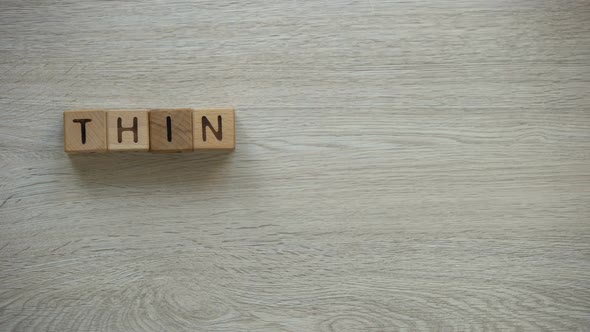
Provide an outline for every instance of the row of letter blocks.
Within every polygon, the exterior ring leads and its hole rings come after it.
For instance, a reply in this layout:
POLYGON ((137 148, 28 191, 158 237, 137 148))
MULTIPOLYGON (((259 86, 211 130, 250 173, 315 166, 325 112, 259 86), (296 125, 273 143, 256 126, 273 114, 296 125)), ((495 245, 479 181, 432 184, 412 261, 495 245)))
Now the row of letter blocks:
POLYGON ((120 151, 180 152, 199 150, 233 150, 235 146, 235 113, 233 109, 208 109, 200 110, 188 109, 120 110, 77 110, 64 112, 64 150, 68 153, 82 153, 120 151))

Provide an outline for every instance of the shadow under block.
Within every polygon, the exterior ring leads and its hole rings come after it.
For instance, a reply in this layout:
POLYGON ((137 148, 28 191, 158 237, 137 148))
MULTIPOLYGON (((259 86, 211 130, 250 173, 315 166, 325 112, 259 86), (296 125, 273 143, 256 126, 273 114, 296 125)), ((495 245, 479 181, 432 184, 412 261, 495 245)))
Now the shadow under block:
POLYGON ((106 124, 106 112, 102 110, 73 110, 64 112, 64 151, 69 153, 107 152, 106 124))
POLYGON ((192 109, 158 109, 149 111, 149 119, 150 123, 149 127, 150 147, 150 151, 163 153, 172 152, 176 152, 193 151, 192 109))
POLYGON ((107 113, 107 139, 109 151, 149 151, 150 147, 149 128, 149 114, 148 110, 109 110, 107 113))
POLYGON ((194 150, 231 150, 235 149, 235 113, 233 109, 203 109, 203 110, 193 110, 193 146, 194 150))

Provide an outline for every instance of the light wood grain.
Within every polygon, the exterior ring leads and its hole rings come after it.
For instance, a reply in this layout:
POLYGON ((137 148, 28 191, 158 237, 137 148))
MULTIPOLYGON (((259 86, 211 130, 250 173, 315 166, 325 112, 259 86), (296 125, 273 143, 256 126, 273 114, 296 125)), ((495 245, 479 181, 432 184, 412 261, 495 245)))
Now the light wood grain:
POLYGON ((4 0, 0 2, 0 331, 13 331, 588 331, 590 318, 590 7, 587 1, 502 1, 448 0, 432 2, 392 1, 120 1, 30 1, 4 0), (63 153, 61 113, 68 108, 206 108, 235 105, 239 146, 233 153, 155 155, 134 153, 68 156, 63 153))

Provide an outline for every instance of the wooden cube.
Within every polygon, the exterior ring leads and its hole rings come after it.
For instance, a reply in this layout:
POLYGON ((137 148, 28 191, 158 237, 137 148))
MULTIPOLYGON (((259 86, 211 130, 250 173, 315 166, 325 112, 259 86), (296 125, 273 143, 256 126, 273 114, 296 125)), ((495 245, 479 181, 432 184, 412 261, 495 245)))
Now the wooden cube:
POLYGON ((203 109, 193 111, 193 144, 194 150, 231 150, 235 149, 235 113, 233 109, 203 109))
POLYGON ((149 151, 150 146, 149 133, 149 114, 148 110, 109 110, 107 113, 107 139, 109 151, 149 151))
POLYGON ((106 124, 106 115, 104 110, 75 110, 64 112, 64 152, 72 153, 107 152, 106 124))
POLYGON ((150 141, 150 151, 163 153, 176 152, 192 151, 193 147, 192 118, 192 109, 158 109, 156 110, 150 110, 149 115, 150 127, 149 131, 150 141))

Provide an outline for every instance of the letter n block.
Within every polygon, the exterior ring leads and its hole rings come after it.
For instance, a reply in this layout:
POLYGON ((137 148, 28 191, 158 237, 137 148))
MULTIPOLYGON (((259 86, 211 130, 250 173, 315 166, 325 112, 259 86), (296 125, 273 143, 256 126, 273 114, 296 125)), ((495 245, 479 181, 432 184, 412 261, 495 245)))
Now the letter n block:
POLYGON ((149 114, 148 110, 109 110, 107 113, 107 139, 109 151, 149 151, 150 146, 149 135, 149 114))
POLYGON ((75 110, 64 112, 64 152, 72 153, 107 152, 106 124, 106 115, 104 110, 75 110))
POLYGON ((172 152, 177 152, 192 151, 193 147, 192 116, 192 109, 159 109, 155 110, 150 110, 149 114, 150 126, 150 151, 163 153, 172 152))
POLYGON ((202 110, 193 110, 193 145, 195 150, 231 150, 235 149, 235 113, 233 109, 206 109, 202 110))

